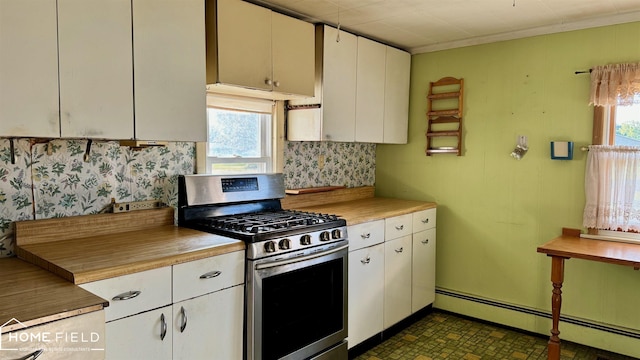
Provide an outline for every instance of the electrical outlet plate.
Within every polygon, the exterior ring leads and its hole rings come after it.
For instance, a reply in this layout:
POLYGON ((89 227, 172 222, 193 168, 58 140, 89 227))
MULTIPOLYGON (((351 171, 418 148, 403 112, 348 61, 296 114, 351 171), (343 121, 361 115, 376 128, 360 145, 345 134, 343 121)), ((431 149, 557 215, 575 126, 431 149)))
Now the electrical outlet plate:
POLYGON ((116 213, 132 211, 159 208, 162 206, 161 202, 158 200, 150 200, 146 201, 127 202, 117 203, 113 203, 113 212, 116 213))

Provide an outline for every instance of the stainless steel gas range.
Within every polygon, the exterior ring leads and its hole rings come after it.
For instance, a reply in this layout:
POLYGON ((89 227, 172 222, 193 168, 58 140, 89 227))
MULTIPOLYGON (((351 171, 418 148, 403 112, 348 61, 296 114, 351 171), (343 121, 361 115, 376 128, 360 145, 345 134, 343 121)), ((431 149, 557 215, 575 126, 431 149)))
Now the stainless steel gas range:
POLYGON ((245 335, 245 358, 249 360, 302 359, 347 360, 347 291, 348 247, 346 221, 334 215, 284 210, 279 200, 285 196, 284 182, 281 174, 225 176, 201 175, 188 175, 179 177, 179 225, 245 241, 247 249, 245 307, 246 328, 245 335))

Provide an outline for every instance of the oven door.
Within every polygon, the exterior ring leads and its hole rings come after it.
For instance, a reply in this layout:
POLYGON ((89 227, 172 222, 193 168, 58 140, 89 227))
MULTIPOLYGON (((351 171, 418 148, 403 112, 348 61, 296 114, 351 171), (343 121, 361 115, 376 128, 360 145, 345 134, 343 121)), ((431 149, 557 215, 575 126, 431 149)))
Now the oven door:
POLYGON ((343 341, 347 336, 347 294, 348 242, 345 240, 328 246, 324 249, 308 254, 293 253, 291 258, 248 261, 247 312, 247 360, 306 359, 343 341))

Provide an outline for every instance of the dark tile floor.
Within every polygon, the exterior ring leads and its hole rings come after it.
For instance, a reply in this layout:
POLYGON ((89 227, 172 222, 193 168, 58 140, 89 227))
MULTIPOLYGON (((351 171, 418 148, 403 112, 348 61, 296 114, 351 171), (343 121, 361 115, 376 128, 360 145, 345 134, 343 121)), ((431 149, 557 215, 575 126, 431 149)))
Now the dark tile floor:
MULTIPOLYGON (((444 312, 434 311, 382 343, 356 358, 356 360, 384 360, 388 359, 411 360, 429 360, 446 359, 451 360, 460 359, 464 360, 505 359, 547 359, 546 352, 546 347, 548 339, 542 336, 531 335, 482 322, 475 321, 444 312)), ((636 358, 615 354, 562 340, 561 360, 568 360, 631 360, 636 358)))

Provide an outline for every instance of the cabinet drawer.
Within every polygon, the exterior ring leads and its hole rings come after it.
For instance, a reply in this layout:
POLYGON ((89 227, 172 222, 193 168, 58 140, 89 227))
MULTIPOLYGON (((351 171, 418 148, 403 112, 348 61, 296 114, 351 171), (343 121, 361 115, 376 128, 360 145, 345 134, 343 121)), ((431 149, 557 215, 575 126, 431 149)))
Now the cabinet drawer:
POLYGON ((164 267, 108 279, 82 284, 80 286, 96 295, 108 300, 110 304, 105 310, 106 322, 113 320, 163 306, 171 304, 171 267, 164 267))
POLYGON ((413 231, 414 233, 432 228, 436 226, 436 208, 432 208, 434 209, 429 209, 413 213, 413 231))
POLYGON ((349 250, 351 251, 359 249, 384 242, 384 220, 379 220, 348 226, 347 231, 349 242, 349 250))
POLYGON ((240 284, 244 283, 244 266, 245 256, 243 250, 194 261, 173 266, 173 303, 177 302, 240 284))
POLYGON ((412 214, 406 214, 398 216, 385 219, 385 241, 397 238, 408 235, 412 233, 412 214))

